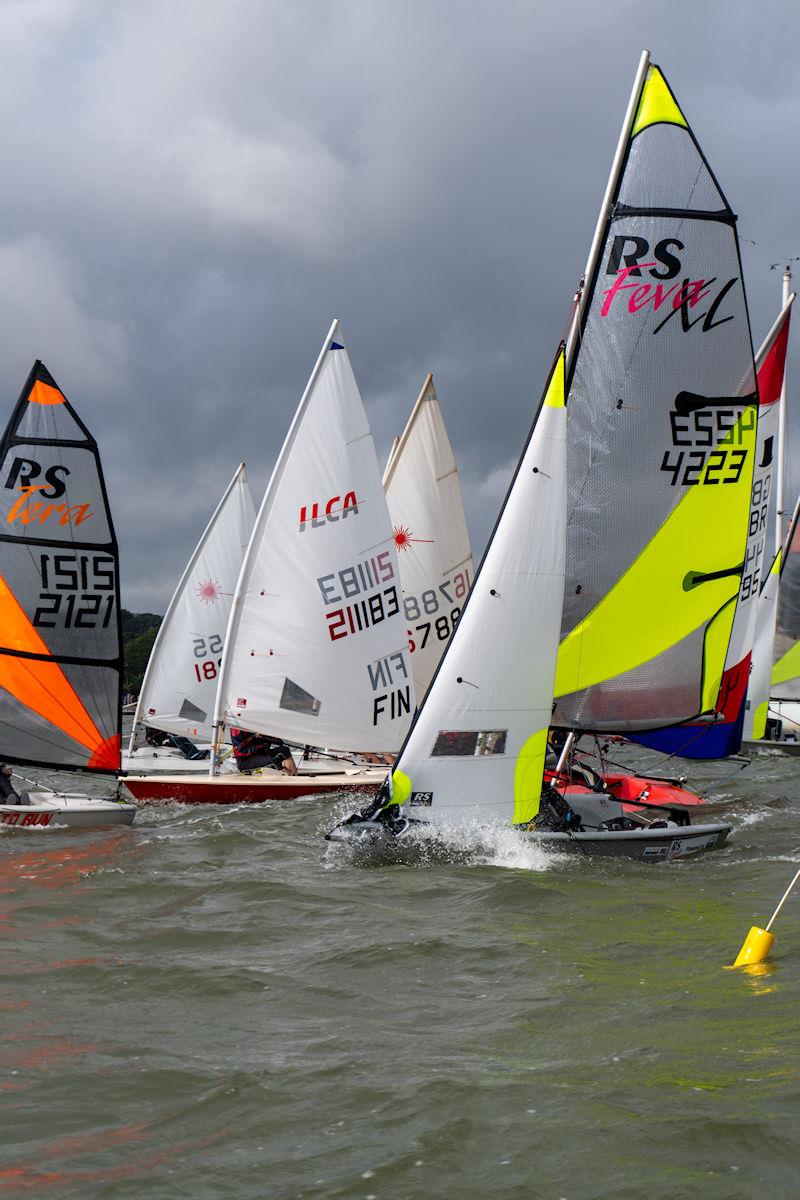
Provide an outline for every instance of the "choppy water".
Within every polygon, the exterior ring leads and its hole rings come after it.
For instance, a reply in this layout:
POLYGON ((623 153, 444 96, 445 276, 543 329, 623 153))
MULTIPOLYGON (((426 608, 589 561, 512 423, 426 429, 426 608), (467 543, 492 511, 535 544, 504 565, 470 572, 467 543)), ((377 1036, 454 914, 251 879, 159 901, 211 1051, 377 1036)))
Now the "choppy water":
MULTIPOLYGON (((0 1053, 0 1190, 11 1198, 283 1198, 565 1200, 787 1197, 796 1194, 800 1108, 800 895, 779 918, 773 962, 762 974, 725 971, 753 921, 764 922, 800 862, 800 760, 761 760, 714 791, 734 797, 736 834, 728 849, 692 862, 646 866, 557 857, 499 842, 490 850, 424 866, 358 867, 320 839, 342 805, 312 800, 240 810, 167 807, 143 810, 134 828, 102 832, 8 831, 0 838, 0 1015, 5 1035, 0 1053)), ((699 768, 692 778, 709 781, 728 769, 699 768)))

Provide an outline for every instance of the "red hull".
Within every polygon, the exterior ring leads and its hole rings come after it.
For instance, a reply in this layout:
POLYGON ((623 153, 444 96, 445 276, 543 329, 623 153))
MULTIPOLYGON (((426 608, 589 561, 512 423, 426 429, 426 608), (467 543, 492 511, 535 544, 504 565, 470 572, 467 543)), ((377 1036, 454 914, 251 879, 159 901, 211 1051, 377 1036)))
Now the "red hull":
POLYGON ((123 778, 124 785, 139 803, 169 800, 189 804, 256 804, 271 800, 294 800, 305 796, 352 792, 375 795, 387 775, 384 770, 350 776, 323 774, 316 776, 228 776, 199 778, 191 776, 132 776, 123 778))

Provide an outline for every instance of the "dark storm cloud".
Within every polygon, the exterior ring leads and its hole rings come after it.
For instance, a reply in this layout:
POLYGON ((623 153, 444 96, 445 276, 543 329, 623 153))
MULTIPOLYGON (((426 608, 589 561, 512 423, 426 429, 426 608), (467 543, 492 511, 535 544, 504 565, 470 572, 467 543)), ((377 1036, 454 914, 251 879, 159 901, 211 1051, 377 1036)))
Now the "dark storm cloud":
POLYGON ((101 442, 123 554, 124 601, 129 608, 162 608, 223 487, 243 457, 258 500, 332 316, 340 317, 382 457, 403 425, 426 372, 432 369, 462 473, 474 543, 482 548, 581 275, 640 49, 647 45, 662 65, 740 219, 744 258, 755 342, 759 342, 778 309, 780 279, 769 263, 800 251, 796 214, 797 12, 793 3, 673 3, 658 7, 626 2, 468 4, 433 0, 274 4, 260 0, 104 3, 75 0, 17 0, 0 7, 0 90, 5 187, 0 197, 0 380, 8 411, 35 357, 42 357, 101 442))

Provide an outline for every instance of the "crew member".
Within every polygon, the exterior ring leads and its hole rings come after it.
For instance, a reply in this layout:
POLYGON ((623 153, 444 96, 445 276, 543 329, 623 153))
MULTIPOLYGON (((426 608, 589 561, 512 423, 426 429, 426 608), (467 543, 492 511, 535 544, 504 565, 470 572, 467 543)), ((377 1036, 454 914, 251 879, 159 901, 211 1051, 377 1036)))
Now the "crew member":
POLYGON ((234 757, 239 771, 248 772, 266 767, 285 771, 289 775, 297 775, 297 769, 288 746, 278 739, 232 727, 231 735, 234 757))

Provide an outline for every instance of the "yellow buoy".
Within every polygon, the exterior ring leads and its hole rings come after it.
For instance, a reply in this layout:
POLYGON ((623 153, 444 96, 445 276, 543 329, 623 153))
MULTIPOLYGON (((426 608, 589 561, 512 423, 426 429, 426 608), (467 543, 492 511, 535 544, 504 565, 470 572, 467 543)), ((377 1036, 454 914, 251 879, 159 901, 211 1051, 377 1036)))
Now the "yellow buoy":
POLYGON ((782 897, 765 928, 755 926, 751 928, 733 965, 734 968, 762 963, 768 956, 775 940, 774 935, 768 932, 795 885, 800 877, 800 870, 798 870, 782 897))
POLYGON ((774 942, 774 935, 762 928, 754 926, 750 930, 738 955, 733 965, 735 967, 757 964, 763 962, 768 956, 774 942))

